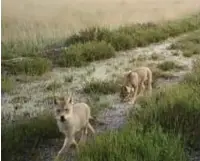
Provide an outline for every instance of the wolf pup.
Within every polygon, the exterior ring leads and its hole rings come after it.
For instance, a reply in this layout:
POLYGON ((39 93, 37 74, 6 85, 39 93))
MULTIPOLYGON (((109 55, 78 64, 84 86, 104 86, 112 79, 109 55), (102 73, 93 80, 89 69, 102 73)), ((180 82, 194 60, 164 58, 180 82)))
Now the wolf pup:
POLYGON ((56 117, 58 127, 61 133, 62 132, 65 136, 64 144, 58 153, 57 157, 70 147, 70 145, 74 144, 78 152, 79 150, 78 145, 76 141, 75 140, 75 134, 79 131, 81 131, 81 135, 80 142, 83 138, 83 135, 87 135, 88 131, 88 127, 94 135, 95 131, 94 129, 89 122, 89 119, 93 118, 91 116, 90 108, 87 104, 83 103, 78 103, 74 104, 71 96, 68 99, 64 97, 59 97, 61 98, 57 98, 54 100, 56 105, 55 110, 55 119, 56 117))
POLYGON ((134 103, 136 99, 136 96, 144 92, 145 88, 145 84, 147 81, 147 89, 149 92, 150 95, 152 91, 152 71, 147 67, 139 67, 127 72, 124 77, 124 83, 121 87, 120 95, 121 99, 121 101, 125 101, 131 97, 132 97, 132 103, 134 103))

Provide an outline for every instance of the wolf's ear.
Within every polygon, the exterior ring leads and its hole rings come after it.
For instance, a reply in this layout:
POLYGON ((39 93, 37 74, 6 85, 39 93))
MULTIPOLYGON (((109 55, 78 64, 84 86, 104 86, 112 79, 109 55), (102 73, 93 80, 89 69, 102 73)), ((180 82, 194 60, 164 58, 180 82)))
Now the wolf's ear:
POLYGON ((69 98, 68 96, 67 103, 72 104, 73 104, 73 100, 71 96, 69 98))

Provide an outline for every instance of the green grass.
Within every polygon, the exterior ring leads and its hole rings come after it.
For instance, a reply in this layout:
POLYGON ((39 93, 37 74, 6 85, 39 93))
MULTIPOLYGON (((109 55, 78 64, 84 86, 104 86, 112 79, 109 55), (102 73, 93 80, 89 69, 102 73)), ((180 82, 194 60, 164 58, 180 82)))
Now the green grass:
POLYGON ((199 55, 200 53, 200 32, 199 30, 195 32, 184 37, 175 43, 170 46, 170 49, 176 49, 176 50, 178 49, 182 51, 183 52, 183 56, 187 57, 191 57, 195 55, 199 55))
POLYGON ((2 131, 1 136, 2 140, 1 144, 2 150, 2 160, 8 160, 6 161, 14 160, 12 161, 16 160, 19 161, 24 157, 23 154, 28 148, 32 149, 39 141, 49 138, 54 138, 59 136, 60 134, 57 127, 56 123, 53 117, 49 115, 44 116, 44 115, 28 120, 22 120, 17 123, 12 123, 4 125, 2 125, 1 130, 2 131))
POLYGON ((24 57, 19 57, 21 58, 16 58, 8 60, 2 60, 2 64, 1 65, 2 69, 2 73, 6 73, 8 74, 15 75, 24 74, 33 76, 36 75, 41 75, 48 71, 50 71, 52 68, 52 64, 50 60, 44 58, 36 57, 32 58, 24 57))
POLYGON ((179 70, 185 69, 184 68, 184 66, 176 64, 174 61, 165 61, 157 65, 157 69, 158 68, 164 71, 179 70))
POLYGON ((2 42, 2 60, 12 59, 12 58, 24 56, 24 57, 37 56, 37 53, 44 48, 43 45, 44 44, 46 40, 45 41, 40 38, 39 37, 37 41, 30 41, 15 40, 11 40, 4 42, 2 42))
POLYGON ((183 144, 180 139, 181 138, 168 134, 164 133, 161 128, 155 127, 145 133, 143 128, 139 126, 135 129, 130 126, 128 126, 119 132, 114 131, 107 133, 95 138, 95 141, 90 143, 85 147, 85 145, 81 150, 81 152, 77 159, 80 161, 111 161, 147 161, 145 160, 152 161, 186 161, 186 157, 183 148, 182 149, 183 144))
POLYGON ((9 93, 10 92, 14 89, 16 84, 15 80, 11 77, 4 75, 2 75, 1 80, 1 92, 9 93))
POLYGON ((99 42, 95 41, 91 41, 84 44, 77 43, 79 44, 69 46, 69 48, 65 49, 59 57, 58 55, 55 59, 53 56, 52 60, 53 60, 55 64, 57 64, 62 67, 68 67, 73 66, 78 67, 86 65, 90 62, 100 60, 107 59, 112 57, 115 56, 115 51, 113 47, 109 44, 103 41, 99 42))
POLYGON ((90 94, 111 94, 115 93, 119 91, 119 84, 118 86, 117 82, 113 81, 95 81, 91 82, 87 82, 83 90, 85 93, 90 94))

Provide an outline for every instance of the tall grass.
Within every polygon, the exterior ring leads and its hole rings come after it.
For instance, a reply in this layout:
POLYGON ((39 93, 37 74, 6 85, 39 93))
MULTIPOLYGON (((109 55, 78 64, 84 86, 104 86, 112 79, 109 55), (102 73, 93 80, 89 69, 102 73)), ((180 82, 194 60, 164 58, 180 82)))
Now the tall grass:
POLYGON ((176 136, 163 132, 162 128, 156 127, 153 128, 148 131, 144 132, 143 126, 139 126, 133 129, 129 125, 119 132, 110 132, 102 135, 96 138, 94 142, 88 143, 87 146, 83 147, 79 156, 78 157, 78 161, 94 161, 92 160, 99 161, 123 161, 142 161, 146 160, 151 161, 156 161, 160 160, 165 161, 186 161, 187 158, 184 152, 184 149, 182 148, 183 144, 179 136, 176 136))
POLYGON ((2 125, 1 131, 2 130, 1 136, 2 140, 1 144, 2 150, 2 160, 6 160, 8 161, 15 160, 20 161, 24 156, 24 152, 28 150, 27 149, 31 150, 35 146, 42 140, 47 139, 58 137, 60 133, 59 132, 54 118, 50 115, 45 115, 47 116, 41 115, 43 116, 38 116, 37 118, 33 118, 29 120, 22 120, 18 122, 10 123, 6 125, 2 125))
POLYGON ((200 24, 200 14, 198 13, 197 15, 193 15, 190 17, 173 21, 168 21, 160 23, 143 23, 139 24, 127 25, 122 26, 117 29, 113 30, 112 31, 105 28, 97 28, 93 27, 88 29, 82 30, 77 34, 73 35, 66 40, 65 44, 68 45, 74 44, 79 42, 83 43, 94 40, 102 41, 103 40, 110 44, 114 47, 116 51, 123 50, 132 49, 130 48, 145 46, 151 43, 158 42, 167 38, 171 36, 176 36, 182 33, 198 29, 200 24))

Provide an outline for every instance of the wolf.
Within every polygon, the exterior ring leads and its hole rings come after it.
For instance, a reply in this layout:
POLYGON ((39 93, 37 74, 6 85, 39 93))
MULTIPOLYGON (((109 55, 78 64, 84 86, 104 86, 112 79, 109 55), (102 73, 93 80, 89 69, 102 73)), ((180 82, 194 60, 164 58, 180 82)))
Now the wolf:
POLYGON ((125 101, 124 102, 131 98, 133 99, 129 102, 134 104, 137 96, 138 95, 143 93, 145 89, 145 82, 147 85, 147 89, 149 92, 150 95, 152 92, 152 72, 150 68, 142 66, 143 67, 138 67, 133 70, 131 70, 124 74, 124 81, 123 85, 121 85, 120 95, 121 101, 125 101))
POLYGON ((81 131, 81 136, 80 141, 82 140, 84 135, 86 135, 87 137, 88 129, 94 134, 95 134, 95 131, 91 124, 90 125, 89 119, 93 119, 91 115, 91 111, 89 106, 85 103, 78 103, 74 104, 72 97, 67 97, 69 98, 63 97, 56 97, 54 100, 56 106, 55 111, 55 118, 57 122, 58 127, 61 133, 63 133, 65 135, 65 139, 62 147, 58 153, 57 156, 58 157, 66 150, 70 147, 70 145, 74 144, 77 150, 78 151, 79 151, 78 144, 75 139, 75 134, 80 131, 81 131))

